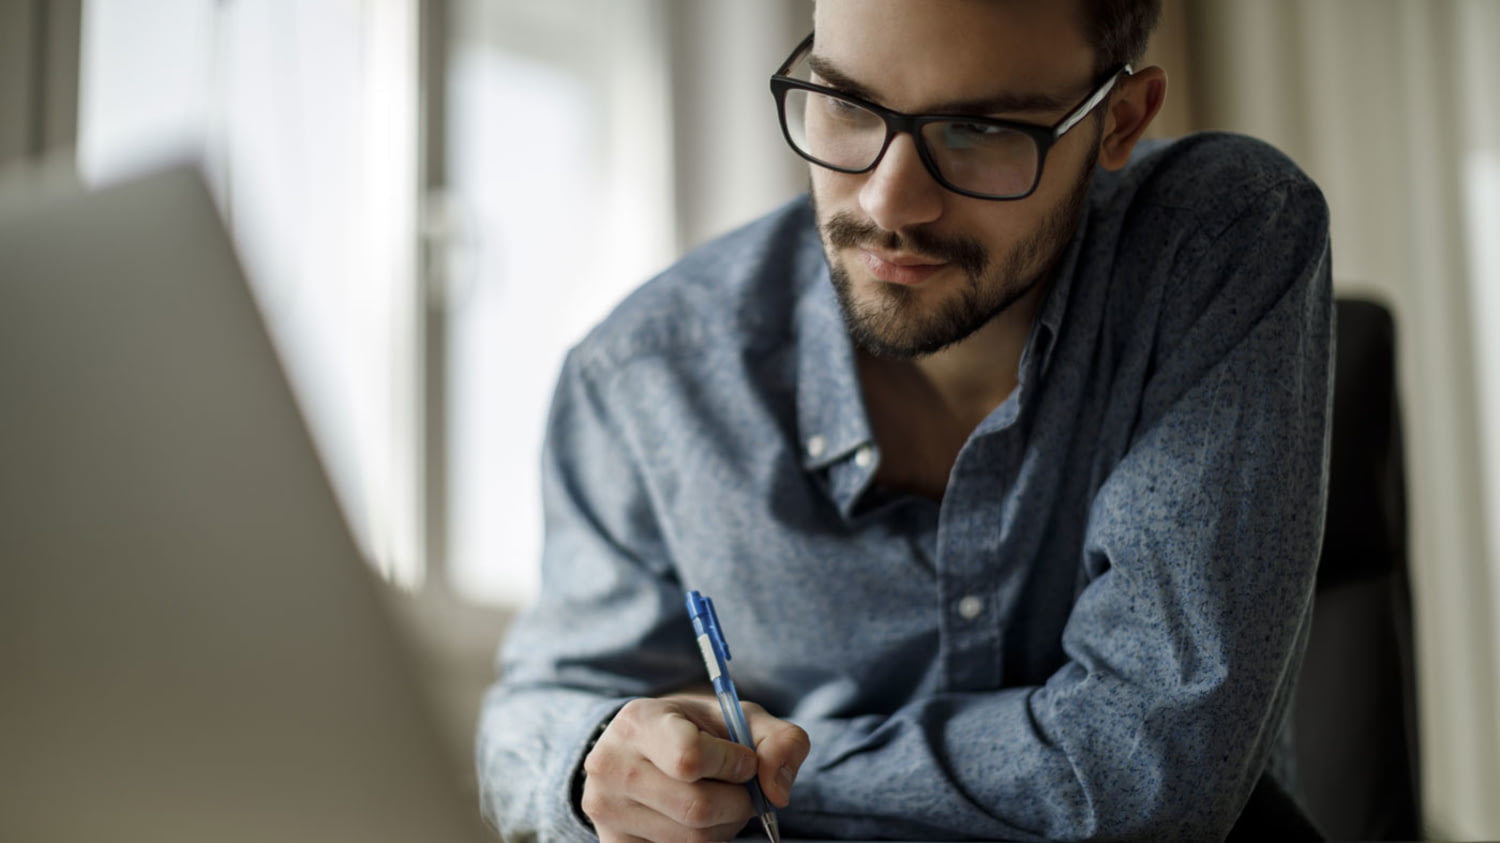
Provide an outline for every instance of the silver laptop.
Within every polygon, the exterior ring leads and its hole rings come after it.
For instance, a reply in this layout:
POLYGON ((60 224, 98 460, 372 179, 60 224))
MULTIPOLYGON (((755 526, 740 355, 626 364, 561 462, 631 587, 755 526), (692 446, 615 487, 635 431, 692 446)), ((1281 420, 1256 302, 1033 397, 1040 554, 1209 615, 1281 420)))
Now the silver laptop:
POLYGON ((351 539, 212 203, 195 171, 180 169, 108 189, 38 200, 0 215, 0 841, 153 841, 461 841, 487 838, 475 804, 464 796, 381 590, 351 539))

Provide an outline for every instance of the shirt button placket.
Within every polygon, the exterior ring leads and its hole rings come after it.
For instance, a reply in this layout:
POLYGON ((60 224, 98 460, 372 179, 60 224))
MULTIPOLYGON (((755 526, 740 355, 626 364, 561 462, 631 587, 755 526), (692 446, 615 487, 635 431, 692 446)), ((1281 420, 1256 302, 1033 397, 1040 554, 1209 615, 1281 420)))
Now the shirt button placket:
POLYGON ((992 435, 970 442, 954 470, 944 503, 940 541, 939 582, 945 605, 943 628, 946 678, 953 690, 971 691, 995 688, 1004 674, 1003 634, 999 584, 1018 573, 1009 567, 1004 543, 1005 525, 1001 502, 992 490, 1004 487, 1013 473, 1010 457, 999 437, 992 435))

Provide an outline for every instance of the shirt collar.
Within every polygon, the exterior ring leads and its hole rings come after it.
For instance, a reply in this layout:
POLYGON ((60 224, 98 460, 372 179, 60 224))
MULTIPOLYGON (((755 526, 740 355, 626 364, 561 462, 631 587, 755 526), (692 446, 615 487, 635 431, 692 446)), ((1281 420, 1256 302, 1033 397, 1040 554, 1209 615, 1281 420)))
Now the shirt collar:
POLYGON ((821 469, 846 457, 872 439, 858 376, 853 347, 833 289, 826 260, 820 256, 817 272, 800 294, 795 313, 797 346, 797 403, 799 438, 803 466, 810 470, 821 469))
POLYGON ((1057 267, 1052 284, 1042 304, 1020 361, 1019 376, 1023 391, 1028 381, 1044 376, 1052 358, 1072 293, 1090 215, 1085 212, 1057 267))
MULTIPOLYGON (((800 246, 804 251, 799 264, 813 269, 802 274, 794 315, 794 335, 796 344, 798 445, 804 470, 821 472, 847 459, 861 448, 874 446, 851 341, 840 309, 814 222, 800 246)), ((1020 392, 996 411, 1012 419, 1048 369, 1072 292, 1088 218, 1085 214, 1061 261, 1029 337, 1019 365, 1020 392)), ((829 477, 829 491, 847 518, 873 476, 875 467, 871 464, 829 477)))

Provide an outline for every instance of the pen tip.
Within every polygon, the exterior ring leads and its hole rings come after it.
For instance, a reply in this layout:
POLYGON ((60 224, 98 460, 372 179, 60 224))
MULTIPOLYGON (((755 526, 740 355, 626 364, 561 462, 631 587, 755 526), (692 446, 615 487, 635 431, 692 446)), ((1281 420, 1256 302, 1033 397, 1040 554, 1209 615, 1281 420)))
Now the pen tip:
POLYGON ((781 843, 781 838, 779 830, 779 825, 775 814, 768 812, 761 815, 761 821, 769 839, 774 843, 781 843))

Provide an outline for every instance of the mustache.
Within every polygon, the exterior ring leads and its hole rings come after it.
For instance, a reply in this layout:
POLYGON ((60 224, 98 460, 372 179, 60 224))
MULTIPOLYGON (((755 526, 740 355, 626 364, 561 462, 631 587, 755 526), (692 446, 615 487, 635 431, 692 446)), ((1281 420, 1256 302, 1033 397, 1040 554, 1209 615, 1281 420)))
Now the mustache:
POLYGON ((912 228, 900 232, 884 230, 847 212, 841 212, 831 215, 824 224, 824 232, 831 246, 843 248, 876 247, 891 251, 903 251, 955 265, 971 276, 983 275, 989 263, 987 252, 979 242, 969 237, 938 235, 924 228, 912 228))

